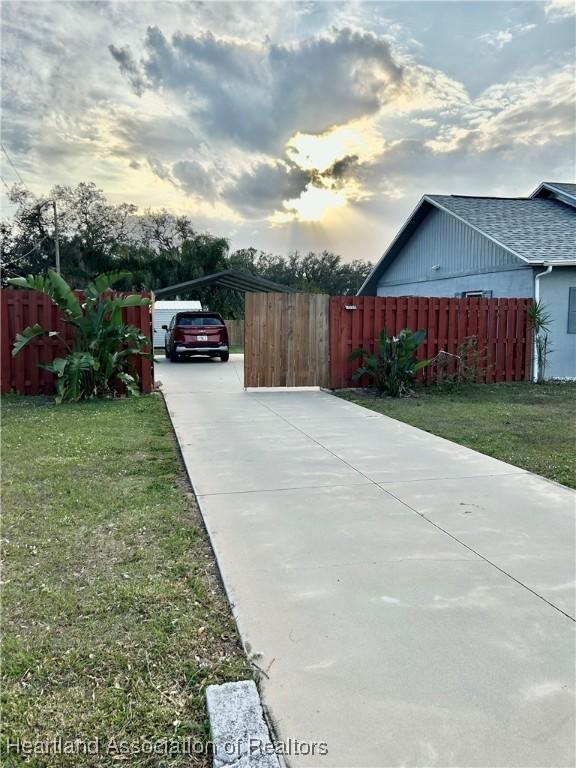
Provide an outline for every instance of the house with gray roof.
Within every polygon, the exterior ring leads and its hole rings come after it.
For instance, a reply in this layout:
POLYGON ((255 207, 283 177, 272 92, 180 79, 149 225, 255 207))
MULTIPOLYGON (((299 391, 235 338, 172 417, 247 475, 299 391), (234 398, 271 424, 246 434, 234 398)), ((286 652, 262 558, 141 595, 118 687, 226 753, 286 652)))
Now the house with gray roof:
POLYGON ((532 298, 541 301, 551 315, 550 340, 551 351, 548 359, 547 376, 551 378, 576 378, 576 184, 543 182, 528 198, 506 198, 447 195, 424 195, 360 289, 357 295, 463 297, 470 296, 532 298))

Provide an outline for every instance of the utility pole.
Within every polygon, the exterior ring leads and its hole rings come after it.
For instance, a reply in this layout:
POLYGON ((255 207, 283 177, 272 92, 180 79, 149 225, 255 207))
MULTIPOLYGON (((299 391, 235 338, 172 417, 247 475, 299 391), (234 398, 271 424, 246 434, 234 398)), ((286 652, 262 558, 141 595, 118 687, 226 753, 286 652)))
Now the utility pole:
POLYGON ((57 204, 55 199, 51 202, 53 203, 54 219, 54 233, 55 255, 55 265, 57 274, 60 274, 60 263, 59 240, 58 224, 57 209, 57 204))
POLYGON ((48 199, 38 205, 39 211, 45 206, 52 203, 54 216, 54 235, 55 257, 55 271, 60 275, 60 260, 59 241, 58 218, 56 198, 52 200, 48 199))

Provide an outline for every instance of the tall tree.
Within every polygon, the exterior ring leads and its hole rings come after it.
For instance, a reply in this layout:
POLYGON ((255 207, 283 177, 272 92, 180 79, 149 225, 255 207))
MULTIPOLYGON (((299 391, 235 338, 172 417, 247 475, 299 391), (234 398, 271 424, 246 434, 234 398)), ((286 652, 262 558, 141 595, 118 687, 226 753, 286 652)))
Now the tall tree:
MULTIPOLYGON (((103 192, 91 183, 81 183, 75 187, 55 186, 46 198, 38 198, 22 187, 15 187, 10 195, 17 208, 12 219, 1 223, 3 279, 24 274, 46 274, 47 269, 54 266, 54 221, 52 207, 45 203, 57 199, 60 236, 61 271, 65 279, 75 288, 82 288, 99 273, 115 270, 126 270, 132 276, 118 287, 127 290, 155 290, 227 269, 241 270, 299 290, 340 295, 354 295, 372 268, 370 262, 358 260, 346 262, 338 255, 328 251, 301 253, 296 251, 285 257, 245 247, 230 254, 228 239, 197 231, 190 217, 175 215, 166 210, 146 210, 141 214, 129 203, 114 205, 108 202, 103 192)), ((181 291, 181 298, 197 298, 212 309, 232 318, 243 316, 244 298, 243 293, 223 288, 181 291)))
POLYGON ((368 261, 356 260, 346 263, 341 256, 328 251, 318 253, 310 252, 303 254, 297 251, 291 253, 285 258, 277 255, 249 249, 242 249, 231 254, 230 263, 234 268, 257 274, 275 282, 308 292, 319 292, 334 295, 354 295, 360 287, 372 269, 372 264, 368 261))
POLYGON ((52 189, 46 198, 39 198, 21 187, 14 187, 9 198, 17 206, 13 219, 3 223, 2 254, 6 272, 22 274, 43 274, 55 264, 54 245, 54 213, 49 201, 57 200, 61 271, 75 288, 83 286, 97 274, 117 268, 119 251, 134 241, 132 236, 133 218, 137 210, 136 206, 124 203, 116 206, 108 203, 103 192, 92 183, 80 183, 77 187, 57 186, 52 189))

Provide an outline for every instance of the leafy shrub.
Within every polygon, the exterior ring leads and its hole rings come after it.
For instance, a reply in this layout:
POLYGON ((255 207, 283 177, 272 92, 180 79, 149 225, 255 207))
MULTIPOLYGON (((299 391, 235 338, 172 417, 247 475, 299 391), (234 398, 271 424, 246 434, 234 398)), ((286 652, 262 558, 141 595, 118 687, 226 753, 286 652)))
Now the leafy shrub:
POLYGON ((462 385, 476 383, 483 380, 488 366, 486 348, 481 349, 478 345, 478 340, 476 336, 466 337, 459 346, 455 354, 442 350, 430 361, 433 367, 433 374, 432 378, 435 384, 449 391, 456 389, 462 385))
POLYGON ((404 329, 396 336, 389 336, 386 330, 382 330, 376 344, 376 349, 374 354, 362 348, 355 349, 349 356, 349 360, 361 359, 362 364, 354 373, 352 377, 355 381, 359 380, 362 376, 367 375, 380 394, 387 394, 393 397, 400 397, 410 392, 416 376, 417 371, 429 365, 429 360, 416 360, 416 354, 419 346, 424 342, 427 333, 423 330, 413 332, 408 329, 404 329))
MULTIPOLYGON (((82 304, 68 283, 58 274, 51 269, 46 276, 32 276, 9 279, 11 285, 38 291, 47 295, 59 306, 66 322, 73 330, 73 347, 66 345, 69 353, 64 357, 58 357, 48 364, 39 364, 56 376, 56 402, 75 401, 89 398, 110 396, 119 391, 134 395, 139 395, 137 376, 130 358, 134 356, 151 357, 146 350, 150 341, 136 326, 125 324, 122 319, 122 308, 147 305, 151 301, 136 294, 125 296, 110 295, 110 289, 113 284, 128 277, 130 273, 118 272, 98 275, 86 288, 82 304)), ((44 329, 38 323, 17 334, 12 353, 14 357, 33 339, 41 336, 60 337, 59 332, 44 329)))

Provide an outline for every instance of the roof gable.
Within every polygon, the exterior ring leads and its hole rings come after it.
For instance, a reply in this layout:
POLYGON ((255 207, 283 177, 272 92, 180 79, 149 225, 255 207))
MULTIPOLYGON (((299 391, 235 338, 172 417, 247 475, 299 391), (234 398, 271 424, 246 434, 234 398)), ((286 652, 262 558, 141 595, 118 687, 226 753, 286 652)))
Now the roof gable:
POLYGON ((508 250, 512 254, 529 263, 540 264, 545 263, 559 263, 576 260, 575 246, 576 242, 576 210, 554 199, 530 198, 487 198, 432 195, 428 197, 434 204, 459 218, 465 223, 508 250))
POLYGON ((436 195, 425 195, 412 213, 360 289, 359 294, 373 289, 388 267, 400 252, 403 246, 412 235, 432 205, 454 217, 500 246, 525 263, 536 265, 543 264, 576 264, 576 209, 557 200, 543 197, 519 198, 494 198, 436 195))
POLYGON ((576 206, 576 184, 560 182, 542 182, 536 190, 532 193, 531 198, 553 198, 569 205, 576 206))

